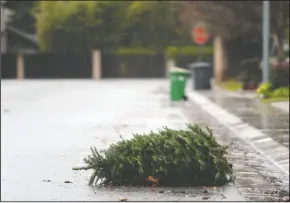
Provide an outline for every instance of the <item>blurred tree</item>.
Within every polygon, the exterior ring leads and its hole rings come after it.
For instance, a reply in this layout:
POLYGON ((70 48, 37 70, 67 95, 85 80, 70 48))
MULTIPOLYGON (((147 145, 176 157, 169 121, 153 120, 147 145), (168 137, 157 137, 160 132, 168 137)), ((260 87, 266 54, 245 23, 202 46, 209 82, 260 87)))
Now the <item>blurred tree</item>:
MULTIPOLYGON (((210 28, 213 35, 219 35, 226 39, 233 39, 243 37, 247 42, 261 37, 262 21, 262 12, 263 8, 262 1, 182 1, 180 2, 184 9, 181 17, 184 22, 191 25, 199 21, 203 21, 207 23, 210 28)), ((289 1, 271 1, 270 6, 270 12, 271 34, 276 37, 278 44, 278 57, 284 58, 283 41, 285 38, 285 31, 288 25, 289 19, 289 1)))
POLYGON ((65 52, 71 51, 76 52, 90 51, 92 48, 107 49, 112 49, 122 46, 143 46, 160 50, 164 50, 164 47, 170 44, 186 43, 190 42, 190 33, 181 26, 178 19, 178 11, 170 2, 160 1, 72 1, 40 1, 35 7, 34 11, 37 21, 37 33, 40 46, 42 51, 65 52))
POLYGON ((42 1, 37 4, 34 11, 37 21, 37 33, 40 47, 42 51, 63 52, 77 52, 90 51, 93 47, 102 48, 106 46, 112 46, 117 45, 122 35, 120 33, 122 29, 122 18, 125 14, 125 8, 122 9, 122 2, 104 1, 42 1))
POLYGON ((131 44, 143 46, 150 47, 158 51, 164 51, 165 47, 172 45, 188 45, 188 43, 192 43, 189 30, 182 26, 178 17, 180 10, 177 4, 171 1, 135 1, 129 6, 128 11, 128 21, 130 26, 128 28, 128 36, 131 40, 131 44))

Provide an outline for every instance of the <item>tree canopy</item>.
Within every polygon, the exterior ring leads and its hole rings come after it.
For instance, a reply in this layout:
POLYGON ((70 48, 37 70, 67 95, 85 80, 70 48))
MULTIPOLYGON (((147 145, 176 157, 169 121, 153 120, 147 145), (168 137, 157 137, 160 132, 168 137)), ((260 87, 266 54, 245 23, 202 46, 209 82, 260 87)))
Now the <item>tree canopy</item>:
POLYGON ((191 43, 190 34, 180 23, 178 17, 178 8, 169 2, 155 1, 150 2, 142 1, 39 1, 34 10, 34 14, 36 18, 36 25, 39 44, 42 51, 51 52, 78 52, 89 51, 93 48, 106 49, 110 49, 122 46, 136 46, 149 47, 157 50, 161 50, 166 46, 174 44, 180 45, 181 43, 186 44, 191 43))
MULTIPOLYGON (((180 46, 184 45, 188 46, 192 43, 190 32, 191 27, 197 22, 201 21, 206 22, 212 35, 219 35, 226 39, 244 38, 246 43, 261 37, 262 19, 262 2, 256 1, 20 1, 11 0, 6 2, 6 6, 14 11, 10 25, 30 33, 36 30, 38 37, 39 45, 42 51, 49 52, 81 52, 90 50, 93 48, 108 49, 112 49, 116 47, 145 47, 160 50, 167 46, 180 46)), ((289 1, 271 1, 270 5, 271 11, 271 34, 276 37, 279 45, 279 55, 283 55, 283 40, 285 37, 285 30, 289 30, 289 1)))

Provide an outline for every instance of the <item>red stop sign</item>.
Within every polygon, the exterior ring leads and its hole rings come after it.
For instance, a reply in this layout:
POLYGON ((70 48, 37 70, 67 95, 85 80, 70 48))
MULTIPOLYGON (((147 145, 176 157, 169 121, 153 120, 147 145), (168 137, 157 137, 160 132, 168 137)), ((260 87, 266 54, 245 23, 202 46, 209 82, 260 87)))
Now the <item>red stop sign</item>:
POLYGON ((206 30, 205 27, 201 26, 196 26, 193 30, 192 36, 193 34, 193 39, 195 43, 200 45, 204 44, 208 41, 208 37, 209 38, 206 30))
POLYGON ((194 38, 196 44, 204 44, 208 41, 208 37, 206 36, 198 36, 194 38))

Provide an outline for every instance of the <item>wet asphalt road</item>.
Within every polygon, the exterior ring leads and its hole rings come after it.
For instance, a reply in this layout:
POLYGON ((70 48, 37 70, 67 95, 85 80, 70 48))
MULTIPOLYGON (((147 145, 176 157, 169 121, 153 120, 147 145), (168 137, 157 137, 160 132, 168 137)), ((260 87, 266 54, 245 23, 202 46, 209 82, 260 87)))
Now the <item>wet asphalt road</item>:
MULTIPOLYGON (((120 134, 126 139, 132 137, 132 133, 147 132, 165 126, 176 128, 182 128, 185 122, 194 121, 203 121, 212 124, 202 111, 197 112, 199 108, 192 103, 170 104, 168 96, 168 81, 164 80, 107 80, 103 81, 81 80, 38 80, 28 81, 1 81, 1 201, 91 201, 118 201, 120 196, 124 196, 133 201, 150 201, 154 200, 169 201, 197 201, 206 200, 213 201, 222 200, 226 201, 245 200, 235 186, 225 186, 204 194, 201 188, 157 188, 154 192, 149 188, 103 188, 89 187, 87 184, 90 171, 71 171, 72 167, 82 166, 82 159, 89 153, 89 147, 94 146, 100 149, 106 148, 120 139, 120 134), (72 183, 64 183, 68 180, 72 183)), ((266 188, 259 193, 252 195, 254 199, 269 189, 279 189, 279 187, 265 186, 269 182, 261 182, 266 188)), ((259 157, 252 155, 251 159, 255 160, 259 157)), ((237 167, 245 167, 240 162, 237 167)), ((244 184, 245 189, 252 189, 244 184)), ((238 162, 237 157, 231 160, 238 162)), ((256 174, 255 179, 261 175, 256 174)), ((267 162, 265 159, 260 162, 267 162)), ((236 147, 240 146, 237 142, 236 147)))
POLYGON ((177 201, 186 198, 192 200, 244 200, 238 192, 235 186, 229 186, 205 193, 201 192, 202 188, 159 188, 154 191, 149 188, 101 188, 91 187, 87 185, 90 172, 70 170, 83 164, 82 159, 89 154, 89 147, 94 146, 100 149, 105 148, 120 139, 120 133, 125 138, 130 138, 132 133, 145 132, 164 126, 179 128, 187 121, 180 109, 170 106, 167 93, 162 86, 168 87, 167 81, 154 80, 148 81, 121 80, 117 81, 108 80, 98 82, 90 80, 86 81, 54 80, 48 81, 1 81, 1 152, 1 199, 5 201, 54 201, 98 201, 102 200, 118 201, 120 196, 124 196, 133 201, 143 200, 147 201, 154 200, 177 201), (69 180, 73 183, 64 183, 69 180))

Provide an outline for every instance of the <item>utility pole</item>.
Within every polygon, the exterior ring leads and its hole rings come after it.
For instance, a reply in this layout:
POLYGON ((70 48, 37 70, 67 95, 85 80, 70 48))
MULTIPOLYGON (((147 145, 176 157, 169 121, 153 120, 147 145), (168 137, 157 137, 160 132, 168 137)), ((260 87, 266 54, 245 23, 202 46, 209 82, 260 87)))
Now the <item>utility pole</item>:
POLYGON ((269 46, 270 28, 269 30, 270 24, 270 1, 263 1, 263 29, 262 33, 263 37, 263 75, 263 83, 264 83, 268 82, 269 76, 269 46))

